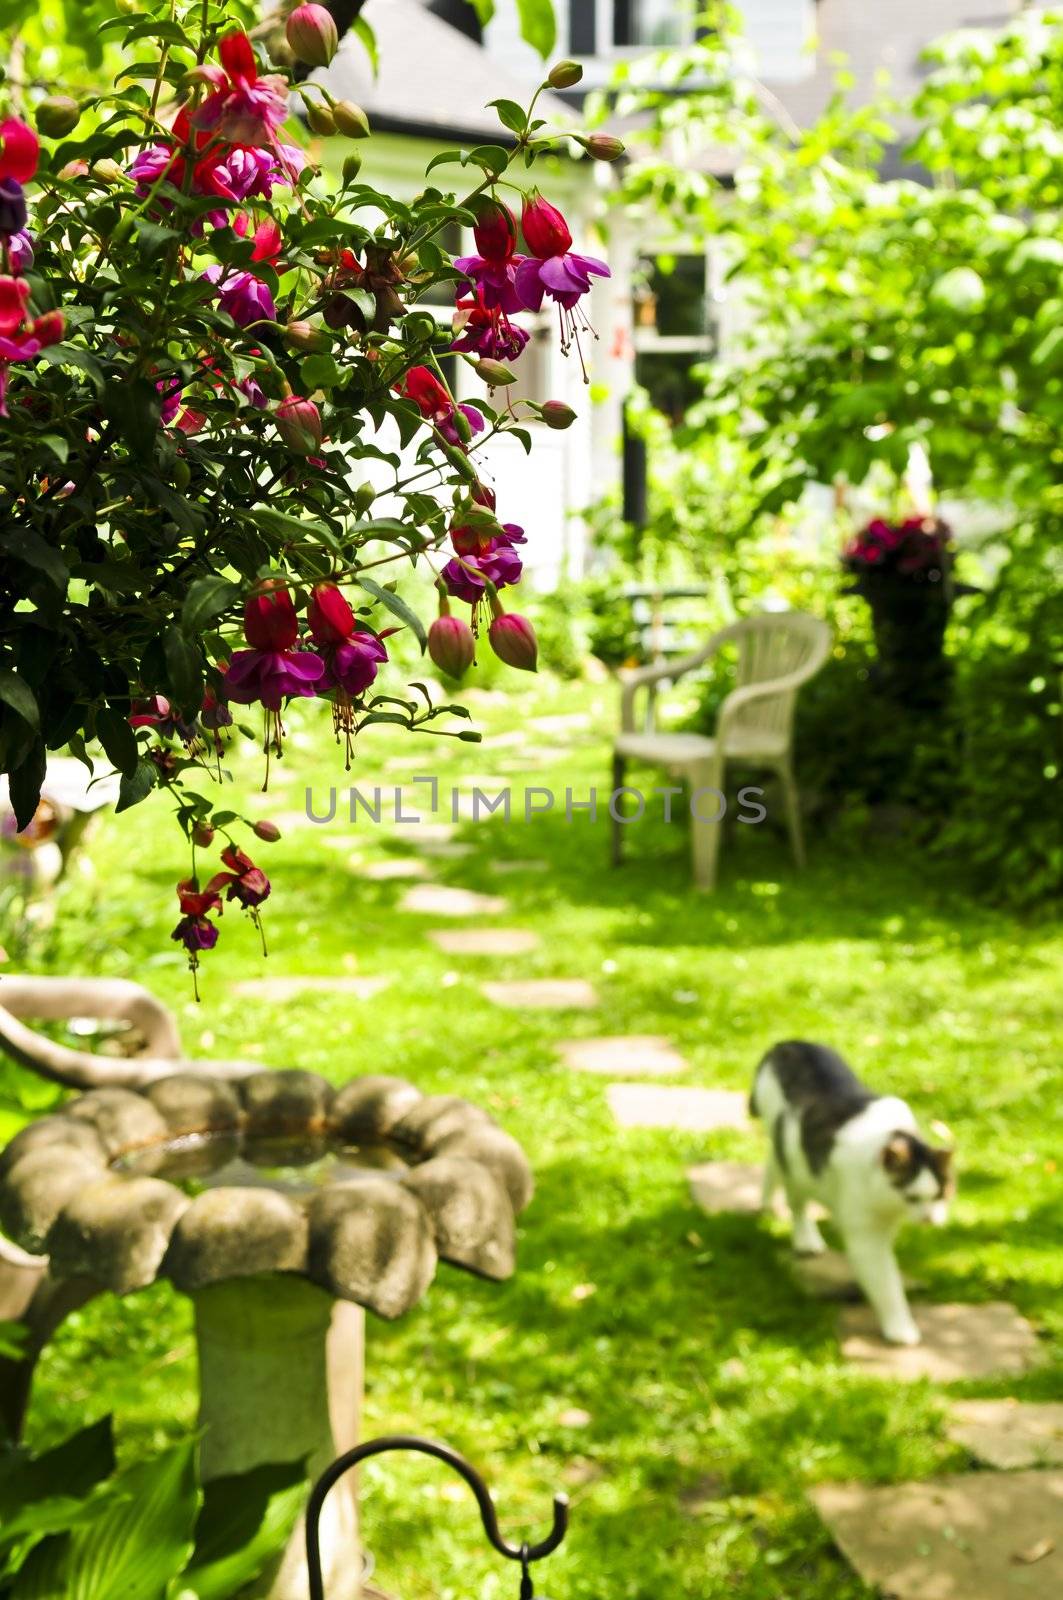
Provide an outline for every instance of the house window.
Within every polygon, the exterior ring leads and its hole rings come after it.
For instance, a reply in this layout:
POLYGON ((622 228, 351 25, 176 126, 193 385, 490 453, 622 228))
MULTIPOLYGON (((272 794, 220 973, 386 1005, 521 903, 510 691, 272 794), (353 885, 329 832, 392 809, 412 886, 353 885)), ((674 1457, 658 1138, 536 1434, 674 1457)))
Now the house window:
POLYGON ((677 0, 569 0, 569 50, 573 56, 586 57, 630 49, 651 49, 690 43, 693 37, 695 4, 677 0))
POLYGON ((694 374, 696 367, 712 357, 717 341, 708 257, 699 254, 675 255, 644 258, 635 277, 633 309, 636 381, 647 390, 653 404, 677 424, 702 392, 702 385, 694 374))

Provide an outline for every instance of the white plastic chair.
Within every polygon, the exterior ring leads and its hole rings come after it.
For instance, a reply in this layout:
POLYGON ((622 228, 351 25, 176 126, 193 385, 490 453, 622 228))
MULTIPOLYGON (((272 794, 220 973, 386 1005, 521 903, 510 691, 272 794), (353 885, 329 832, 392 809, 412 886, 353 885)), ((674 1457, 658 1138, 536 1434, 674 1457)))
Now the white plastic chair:
MULTIPOLYGON (((678 660, 622 674, 621 731, 613 747, 613 789, 622 789, 628 760, 665 768, 688 782, 692 790, 722 790, 728 761, 773 770, 780 778, 791 844, 798 867, 805 860, 798 795, 792 767, 793 712, 799 687, 821 669, 829 654, 833 635, 823 620, 800 612, 779 612, 747 617, 717 632, 701 650, 678 660), (739 646, 735 688, 723 701, 714 738, 692 733, 656 731, 656 686, 664 680, 672 682, 701 666, 730 641, 739 646), (635 701, 640 690, 647 689, 647 706, 641 730, 636 724, 635 701)), ((708 800, 695 807, 691 828, 694 884, 709 891, 715 886, 721 824, 698 814, 709 809, 708 800)), ((613 817, 612 864, 620 864, 623 825, 613 817)))

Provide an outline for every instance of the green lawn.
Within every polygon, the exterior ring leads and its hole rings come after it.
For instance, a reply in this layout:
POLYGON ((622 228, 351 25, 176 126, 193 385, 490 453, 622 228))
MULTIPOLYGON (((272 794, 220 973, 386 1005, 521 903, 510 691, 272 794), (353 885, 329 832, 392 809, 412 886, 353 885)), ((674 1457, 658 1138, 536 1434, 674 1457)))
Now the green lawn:
MULTIPOLYGON (((598 1033, 666 1033, 690 1063, 684 1082, 745 1088, 761 1051, 778 1037, 807 1036, 835 1044, 872 1080, 955 1129, 962 1183, 951 1227, 909 1234, 901 1255, 935 1300, 1012 1299, 1044 1333, 1049 1360, 1038 1374, 1006 1386, 969 1386, 967 1392, 1063 1398, 1063 1226, 1058 1131, 1063 935, 973 906, 963 895, 961 862, 950 885, 909 847, 884 839, 837 849, 814 841, 809 870, 797 877, 772 826, 740 828, 725 844, 721 890, 710 898, 688 892, 685 833, 662 822, 629 828, 630 863, 618 874, 606 868, 606 822, 551 815, 526 824, 464 824, 473 855, 435 861, 438 881, 506 895, 511 908, 495 921, 538 931, 540 951, 504 962, 444 957, 423 936, 432 920, 398 911, 405 883, 365 881, 350 862, 406 852, 413 828, 285 823, 282 842, 253 851, 273 875, 267 972, 387 974, 391 986, 368 1003, 317 993, 283 1005, 231 997, 228 983, 264 970, 252 929, 227 912, 221 945, 204 959, 203 1002, 197 1007, 169 930, 176 918, 173 882, 188 871, 159 801, 99 832, 90 852, 97 876, 71 879, 57 930, 34 957, 37 967, 135 976, 177 1007, 188 1049, 318 1070, 333 1080, 383 1070, 480 1101, 524 1143, 537 1177, 537 1196, 522 1220, 518 1275, 501 1287, 444 1268, 420 1308, 396 1326, 370 1325, 367 1431, 413 1430, 449 1439, 488 1473, 508 1536, 541 1537, 555 1488, 572 1495, 571 1535, 542 1571, 546 1594, 593 1600, 685 1595, 694 1600, 856 1600, 867 1593, 833 1551, 803 1493, 826 1478, 891 1482, 964 1465, 942 1434, 943 1392, 926 1384, 899 1388, 850 1373, 838 1358, 831 1308, 800 1298, 782 1266, 786 1244, 778 1224, 703 1216, 688 1199, 684 1166, 711 1155, 755 1157, 756 1136, 618 1132, 607 1110, 603 1079, 566 1072, 553 1053, 556 1039, 598 1033), (477 983, 491 975, 588 977, 601 992, 601 1012, 516 1014, 488 1003, 477 983), (551 870, 497 874, 495 862, 547 858, 551 870)), ((151 1448, 193 1424, 194 1365, 186 1302, 161 1287, 123 1302, 100 1301, 73 1319, 43 1363, 29 1433, 43 1443, 112 1408, 126 1454, 151 1448)), ((364 1473, 365 1527, 384 1588, 405 1598, 510 1595, 516 1574, 486 1551, 469 1501, 432 1465, 393 1457, 364 1473)), ((509 697, 472 697, 477 723, 489 737, 536 715, 590 711, 590 730, 527 734, 532 746, 569 747, 532 764, 515 745, 493 749, 372 731, 352 776, 364 787, 431 770, 576 789, 606 782, 612 690, 518 682, 509 697)), ((346 782, 332 745, 306 720, 280 770, 276 795, 257 797, 250 765, 245 798, 253 816, 296 813, 308 773, 320 802, 329 781, 346 782)))

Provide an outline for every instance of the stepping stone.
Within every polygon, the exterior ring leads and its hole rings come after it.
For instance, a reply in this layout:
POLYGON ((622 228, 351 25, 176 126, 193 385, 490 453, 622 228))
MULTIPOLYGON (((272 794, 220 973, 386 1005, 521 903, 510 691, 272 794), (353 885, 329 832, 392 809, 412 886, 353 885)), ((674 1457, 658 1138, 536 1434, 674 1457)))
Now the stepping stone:
POLYGON ((522 746, 527 743, 527 737, 525 733, 519 730, 513 730, 490 735, 481 740, 479 746, 480 750, 503 750, 522 746))
POLYGON ((372 863, 359 869, 359 875, 375 881, 426 878, 431 877, 431 870, 428 863, 416 858, 407 859, 391 858, 372 863))
POLYGON ((497 875, 508 875, 524 873, 540 873, 548 870, 550 863, 545 860, 536 858, 532 859, 495 860, 489 863, 490 870, 497 875))
POLYGON ((746 1128, 749 1122, 747 1094, 739 1091, 634 1083, 626 1084, 610 1083, 605 1090, 614 1117, 620 1126, 634 1128, 672 1128, 695 1132, 704 1132, 722 1128, 746 1128))
POLYGON ((810 1490, 811 1498, 835 1541, 867 1585, 897 1600, 1044 1600, 1063 1591, 1063 1471, 1009 1473, 985 1472, 886 1487, 845 1484, 824 1484, 810 1490))
POLYGON ((687 1070, 687 1063, 664 1036, 646 1035, 629 1035, 563 1041, 556 1047, 565 1064, 573 1070, 614 1077, 626 1075, 645 1076, 671 1075, 687 1070))
MULTIPOLYGON (((753 1164, 730 1161, 715 1161, 696 1165, 686 1170, 693 1200, 701 1209, 710 1214, 730 1213, 760 1213, 763 1179, 763 1168, 753 1164)), ((779 1216, 786 1215, 781 1195, 777 1195, 774 1209, 779 1216)))
POLYGON ((422 854, 439 859, 461 859, 474 853, 475 847, 470 843, 445 840, 422 840, 418 839, 417 845, 422 854))
POLYGON ((546 979, 503 982, 488 982, 481 986, 486 997, 497 1004, 513 1009, 546 1010, 591 1009, 599 1004, 597 993, 591 985, 583 980, 546 979))
POLYGON ((1023 1374, 1039 1363, 1041 1352, 1034 1330, 1013 1306, 1004 1302, 920 1306, 913 1311, 924 1341, 916 1347, 892 1346, 882 1339, 869 1306, 849 1307, 840 1312, 839 1327, 844 1357, 871 1374, 901 1380, 925 1378, 940 1382, 985 1379, 1023 1374))
POLYGON ((1023 1402, 1009 1399, 956 1401, 952 1406, 947 1426, 948 1438, 968 1449, 978 1460, 1003 1471, 1035 1467, 1063 1467, 1063 1402, 1023 1402))
POLYGON ((447 843, 452 840, 457 830, 453 824, 442 822, 430 822, 413 825, 403 836, 404 841, 416 848, 429 850, 433 846, 447 843))
POLYGON ((286 976, 242 981, 232 986, 231 992, 236 995, 282 1002, 307 991, 350 995, 361 1000, 370 999, 389 984, 389 978, 381 976, 351 976, 347 977, 307 976, 286 976))
POLYGON ((401 900, 402 911, 441 916, 470 917, 478 915, 491 916, 503 913, 507 908, 507 902, 501 897, 480 894, 463 888, 425 883, 410 889, 401 900))
POLYGON ((537 948, 539 941, 538 935, 529 930, 497 928, 471 928, 450 930, 433 930, 428 933, 428 939, 446 954, 461 955, 508 956, 522 954, 537 948))

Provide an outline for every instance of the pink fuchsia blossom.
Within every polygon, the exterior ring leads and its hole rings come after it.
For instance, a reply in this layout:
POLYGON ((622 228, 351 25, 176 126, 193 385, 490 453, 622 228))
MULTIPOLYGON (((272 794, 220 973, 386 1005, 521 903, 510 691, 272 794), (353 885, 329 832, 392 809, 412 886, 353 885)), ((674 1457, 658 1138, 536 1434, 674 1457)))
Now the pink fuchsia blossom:
POLYGON ((499 201, 491 199, 481 205, 474 231, 477 254, 455 259, 455 269, 463 274, 487 309, 497 309, 508 314, 518 311, 523 307, 516 288, 516 272, 523 258, 515 253, 517 232, 515 219, 509 208, 499 201))
POLYGON ((21 184, 28 182, 36 173, 39 157, 39 140, 33 129, 17 118, 9 117, 0 123, 0 180, 13 180, 21 184))
POLYGON ((505 312, 497 307, 489 308, 479 295, 458 301, 455 328, 459 335, 449 347, 453 352, 471 352, 491 360, 515 360, 520 356, 530 337, 525 329, 511 322, 505 312))
POLYGON ((279 712, 286 699, 315 696, 324 671, 324 662, 311 651, 276 651, 251 649, 234 652, 230 662, 227 685, 229 699, 240 704, 260 703, 270 712, 279 712))
POLYGON ((375 680, 380 665, 388 660, 386 648, 378 637, 367 632, 356 631, 343 643, 335 646, 328 654, 322 684, 323 689, 339 689, 352 700, 363 694, 375 680))
POLYGON ((17 275, 24 273, 34 264, 34 249, 31 235, 23 229, 12 234, 7 241, 8 259, 11 272, 17 275))
POLYGON ((273 75, 260 78, 250 41, 244 32, 234 32, 221 40, 218 51, 224 76, 213 75, 214 89, 192 115, 192 122, 197 129, 214 133, 233 144, 258 146, 272 144, 277 130, 287 117, 287 86, 283 78, 273 75))
POLYGON ((440 574, 449 594, 474 606, 483 596, 488 581, 497 589, 518 583, 522 573, 522 563, 515 550, 508 546, 502 546, 492 551, 476 556, 457 557, 445 564, 440 574))
POLYGON ((133 729, 152 728, 165 738, 179 738, 188 745, 194 737, 192 727, 178 716, 167 697, 157 694, 133 701, 128 723, 133 729))
POLYGON ((252 862, 246 854, 230 843, 222 852, 221 859, 228 870, 212 877, 207 889, 215 891, 225 889, 227 901, 237 900, 245 909, 255 910, 271 893, 270 882, 266 874, 252 862))
POLYGON ((267 580, 257 592, 247 598, 244 608, 244 630, 247 641, 254 648, 264 650, 284 650, 293 647, 298 637, 298 618, 290 592, 284 585, 273 580, 267 580))
POLYGON ((414 401, 424 418, 433 424, 438 434, 446 443, 466 451, 470 438, 483 431, 485 424, 482 416, 474 407, 464 404, 456 406, 447 389, 426 366, 418 366, 409 370, 399 388, 401 394, 414 401), (455 419, 460 412, 464 424, 459 424, 455 419))
POLYGON ((537 193, 525 198, 522 211, 522 229, 531 254, 518 268, 516 278, 517 291, 523 305, 530 310, 539 311, 546 296, 555 301, 560 309, 562 329, 562 349, 567 350, 573 342, 579 351, 580 326, 593 333, 583 314, 576 318, 575 309, 580 299, 591 290, 591 277, 610 277, 610 272, 605 263, 595 258, 571 252, 572 235, 562 214, 537 193))
POLYGON ((217 285, 220 305, 241 327, 250 327, 262 321, 276 322, 277 312, 268 284, 249 272, 238 272, 227 278, 222 277, 224 269, 216 264, 205 268, 203 277, 217 285))
POLYGON ((337 740, 343 735, 348 771, 350 766, 355 725, 353 704, 373 683, 380 665, 389 659, 383 643, 377 636, 357 628, 354 612, 337 586, 331 583, 322 583, 314 586, 307 614, 311 635, 324 656, 325 670, 319 688, 333 695, 333 722, 337 740))
POLYGON ((332 583, 319 583, 313 588, 307 611, 308 626, 315 643, 320 647, 325 648, 341 643, 352 635, 356 628, 356 620, 350 604, 337 586, 332 583))
POLYGON ((65 334, 65 319, 60 311, 47 312, 35 319, 27 317, 30 292, 29 286, 25 279, 0 274, 0 417, 7 416, 6 395, 10 364, 36 359, 42 349, 60 342, 65 334))

